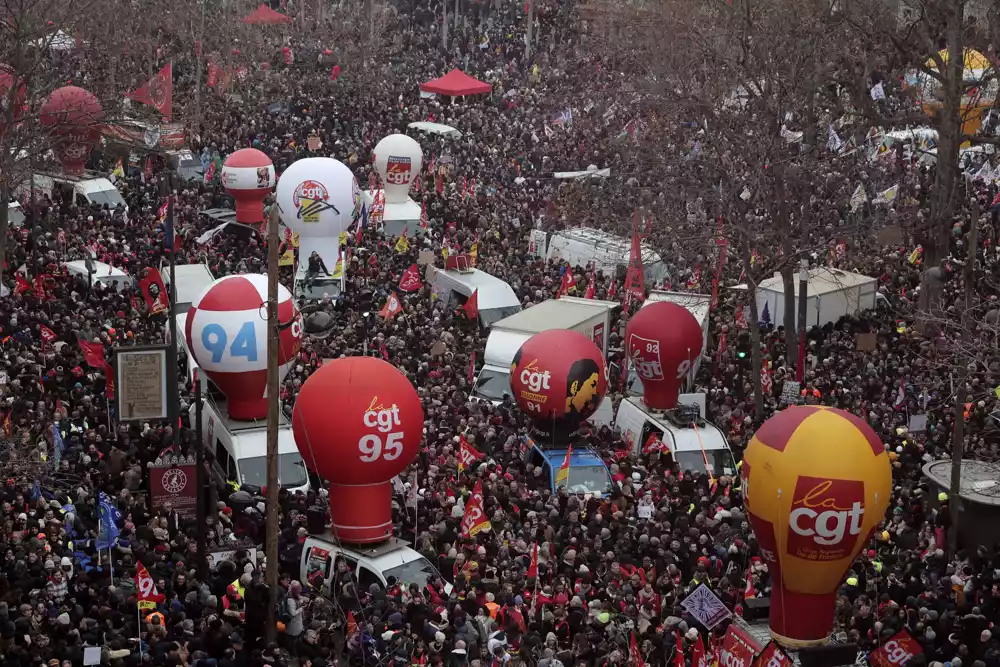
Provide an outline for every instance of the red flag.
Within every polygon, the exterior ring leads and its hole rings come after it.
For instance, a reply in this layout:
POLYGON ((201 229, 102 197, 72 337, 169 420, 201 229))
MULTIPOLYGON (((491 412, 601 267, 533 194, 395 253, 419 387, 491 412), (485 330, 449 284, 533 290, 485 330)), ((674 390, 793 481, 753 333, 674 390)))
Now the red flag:
POLYGON ((726 350, 727 344, 726 332, 723 330, 719 340, 719 344, 716 356, 716 363, 721 364, 723 356, 726 350))
POLYGON ((400 291, 407 292, 414 292, 419 290, 423 285, 418 265, 414 263, 403 272, 398 287, 400 291))
POLYGON ((538 574, 538 545, 536 541, 533 547, 530 564, 526 574, 526 578, 531 579, 537 578, 538 574))
POLYGON ((137 569, 136 582, 138 605, 141 608, 154 608, 156 604, 165 600, 164 596, 158 593, 153 579, 144 565, 140 562, 137 569))
POLYGON ((596 276, 595 271, 592 266, 590 273, 588 277, 588 285, 585 294, 585 298, 590 299, 595 299, 596 281, 596 276))
POLYGON ((34 278, 33 283, 33 289, 36 294, 39 298, 46 299, 46 294, 45 281, 43 275, 39 275, 34 278))
POLYGON ((329 81, 336 81, 339 77, 342 71, 340 65, 334 65, 331 70, 329 77, 329 81))
POLYGON ((379 350, 382 357, 385 361, 389 361, 389 356, 388 351, 386 345, 384 341, 380 342, 379 350))
POLYGON ((485 458, 485 455, 474 448, 470 445, 463 435, 460 435, 460 445, 458 455, 458 471, 461 473, 476 462, 485 458))
POLYGON ((170 120, 172 109, 172 63, 169 63, 144 85, 126 96, 140 103, 152 106, 158 110, 166 120, 170 120))
POLYGON ((346 620, 346 627, 348 639, 357 632, 358 628, 357 623, 351 610, 348 610, 346 620))
POLYGON ((482 481, 478 480, 465 507, 465 510, 461 524, 461 531, 460 533, 462 537, 473 537, 481 531, 491 529, 491 523, 486 516, 483 506, 482 481))
POLYGON ((617 288, 616 279, 613 278, 610 286, 608 292, 608 299, 610 300, 615 298, 617 293, 617 288))
POLYGON ((377 177, 374 170, 369 173, 368 182, 368 188, 369 192, 373 197, 373 209, 375 205, 375 199, 377 187, 377 177))
POLYGON ((893 636, 869 656, 869 661, 873 667, 903 667, 915 657, 923 654, 923 650, 919 643, 904 629, 893 636))
POLYGON ((473 384, 475 376, 476 356, 475 350, 473 350, 470 360, 467 373, 467 380, 470 387, 473 384))
POLYGON ((152 160, 151 156, 146 159, 143 174, 143 176, 146 182, 150 182, 153 177, 153 169, 152 160))
MULTIPOLYGON (((625 296, 626 304, 634 299, 640 302, 645 301, 645 289, 641 249, 639 237, 636 229, 634 227, 631 242, 631 249, 629 263, 625 281, 625 296)), ((636 221, 638 214, 636 213, 636 221)))
MULTIPOLYGON (((692 654, 691 667, 708 667, 709 663, 709 657, 705 649, 703 638, 699 632, 692 654)), ((765 665, 768 663, 760 663, 765 665)))
POLYGON ((102 369, 106 366, 105 353, 105 349, 103 343, 97 342, 89 342, 81 338, 79 341, 79 345, 83 354, 85 362, 92 368, 102 369))
POLYGON ((679 629, 675 630, 676 642, 676 647, 674 657, 674 663, 675 667, 685 667, 685 661, 683 651, 683 640, 682 635, 679 629))
POLYGON ((655 432, 651 432, 643 447, 643 454, 648 454, 669 451, 662 441, 658 434, 655 432))
POLYGON ((646 663, 638 647, 634 631, 630 633, 629 652, 629 659, 634 666, 635 667, 646 667, 646 663))
POLYGON ((761 372, 761 383, 762 391, 766 394, 772 394, 773 385, 771 373, 766 363, 764 361, 761 372))
POLYGON ((212 62, 209 62, 207 69, 207 86, 214 88, 218 83, 221 68, 212 62))
POLYGON ((469 320, 477 320, 479 316, 478 301, 478 288, 477 288, 462 307, 462 308, 469 320))
POLYGON ((116 393, 115 379, 113 367, 106 363, 105 366, 104 371, 106 382, 106 397, 111 400, 115 399, 116 393))
POLYGON ((393 291, 389 296, 385 304, 378 314, 385 319, 390 319, 402 311, 402 307, 397 294, 393 291))
POLYGON ((211 161, 208 166, 204 173, 203 180, 204 183, 211 183, 214 179, 216 170, 216 166, 215 161, 211 161))
POLYGON ((139 282, 139 287, 147 306, 149 315, 159 314, 168 310, 169 306, 168 295, 161 276, 158 269, 154 267, 148 267, 145 271, 143 278, 139 282))
POLYGON ((467 177, 463 175, 461 196, 465 199, 468 195, 468 184, 467 177))
POLYGON ((444 187, 443 177, 439 172, 435 179, 435 188, 437 193, 439 194, 443 193, 444 187))
POLYGON ((57 335, 51 329, 44 325, 40 325, 39 329, 42 340, 44 345, 50 345, 56 341, 57 335))
POLYGON ((420 227, 424 229, 428 229, 429 225, 429 220, 427 212, 427 206, 426 201, 423 201, 421 206, 420 223, 420 227))
POLYGON ((20 273, 16 273, 15 278, 16 284, 14 292, 15 295, 21 295, 32 291, 32 284, 20 273))
POLYGON ((557 298, 568 294, 569 290, 575 289, 576 285, 575 277, 574 277, 571 269, 568 266, 562 277, 559 289, 557 294, 557 298))

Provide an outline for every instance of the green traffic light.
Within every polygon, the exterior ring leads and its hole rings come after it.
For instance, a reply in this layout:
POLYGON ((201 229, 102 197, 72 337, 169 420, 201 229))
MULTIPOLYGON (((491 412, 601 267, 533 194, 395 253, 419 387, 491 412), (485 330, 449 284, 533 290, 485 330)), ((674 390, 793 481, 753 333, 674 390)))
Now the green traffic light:
POLYGON ((742 359, 746 357, 746 352, 740 351, 737 354, 738 358, 742 359))

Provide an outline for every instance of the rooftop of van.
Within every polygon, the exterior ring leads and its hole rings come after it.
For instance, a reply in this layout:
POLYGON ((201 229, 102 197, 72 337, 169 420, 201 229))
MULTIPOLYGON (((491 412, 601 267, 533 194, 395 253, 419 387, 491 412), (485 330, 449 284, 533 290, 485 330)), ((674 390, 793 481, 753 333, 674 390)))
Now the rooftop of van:
MULTIPOLYGON (((267 440, 266 428, 263 424, 260 429, 237 432, 233 434, 233 441, 234 453, 237 459, 262 457, 267 455, 266 438, 267 440)), ((293 453, 299 453, 291 429, 279 430, 278 447, 278 454, 293 453), (281 437, 282 432, 288 433, 285 437, 281 437)))
MULTIPOLYGON (((398 203, 386 203, 383 218, 384 221, 389 221, 402 220, 407 221, 420 219, 422 210, 421 205, 408 196, 406 201, 398 203)), ((362 191, 361 195, 370 210, 375 195, 379 190, 373 191, 362 191)))
MULTIPOLYGON (((174 266, 174 273, 176 281, 176 300, 178 304, 191 303, 202 293, 207 286, 213 283, 215 279, 208 267, 204 264, 179 264, 174 266)), ((166 265, 160 269, 166 284, 170 279, 170 270, 166 265)))
POLYGON ((494 330, 499 328, 510 329, 525 333, 537 333, 557 328, 565 328, 576 325, 599 313, 607 311, 603 301, 590 304, 560 300, 548 300, 529 307, 515 314, 496 322, 492 326, 494 330))
POLYGON ((641 307, 645 307, 653 303, 660 302, 669 302, 682 306, 690 312, 701 322, 708 318, 710 310, 711 300, 711 296, 693 293, 652 290, 649 295, 641 307))
POLYGON ((497 277, 477 269, 464 272, 452 270, 439 270, 437 275, 443 275, 449 280, 468 287, 470 294, 477 289, 479 290, 479 303, 480 309, 487 307, 497 307, 492 305, 484 307, 485 303, 493 304, 497 303, 504 304, 508 303, 519 305, 520 303, 509 284, 497 277))
MULTIPOLYGON (((597 229, 581 227, 559 231, 555 233, 549 243, 558 238, 575 241, 618 254, 628 256, 631 251, 631 238, 619 236, 597 229)), ((644 259, 648 257, 658 256, 645 242, 641 242, 641 248, 644 259)))
MULTIPOLYGON (((104 276, 129 277, 130 274, 116 267, 95 260, 92 263, 94 270, 93 277, 98 278, 104 276)), ((73 260, 63 264, 72 272, 86 275, 88 272, 85 260, 73 260)))

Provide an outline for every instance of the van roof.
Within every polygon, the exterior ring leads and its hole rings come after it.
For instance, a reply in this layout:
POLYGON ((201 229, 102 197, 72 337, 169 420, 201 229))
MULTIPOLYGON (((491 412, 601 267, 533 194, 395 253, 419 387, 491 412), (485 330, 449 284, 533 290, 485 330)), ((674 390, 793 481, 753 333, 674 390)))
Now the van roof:
MULTIPOLYGON (((552 240, 559 238, 577 242, 588 246, 592 246, 599 250, 625 259, 626 263, 631 253, 631 242, 629 238, 618 236, 598 229, 579 227, 555 232, 549 242, 549 247, 552 247, 552 240)), ((641 250, 644 263, 651 261, 656 261, 660 259, 659 255, 646 244, 642 242, 641 250)))
POLYGON ((667 291, 652 290, 641 307, 645 307, 656 302, 669 302, 682 306, 694 315, 699 324, 703 324, 710 314, 711 296, 694 293, 667 291))
POLYGON ((606 312, 608 308, 597 303, 593 304, 565 301, 561 299, 550 299, 529 307, 494 323, 491 328, 495 331, 499 329, 512 330, 522 333, 532 334, 553 329, 569 329, 581 323, 602 312, 606 312))
POLYGON ((384 542, 370 545, 348 545, 341 543, 339 539, 333 535, 331 531, 327 530, 320 534, 310 535, 315 539, 325 541, 350 555, 363 557, 371 560, 378 569, 383 572, 394 567, 422 559, 422 555, 409 547, 405 541, 394 537, 384 542))
MULTIPOLYGON (((246 429, 232 433, 233 453, 237 459, 262 457, 267 455, 267 433, 266 426, 260 425, 253 429, 246 429)), ((291 427, 287 423, 278 428, 278 454, 293 453, 299 453, 291 427)))
POLYGON ((521 304, 510 285, 501 279, 477 269, 464 272, 449 270, 439 270, 436 275, 444 281, 465 288, 464 296, 469 296, 478 289, 479 293, 478 300, 480 310, 519 305, 521 304))
MULTIPOLYGON (((253 431, 259 429, 263 431, 266 427, 266 419, 254 421, 244 421, 231 419, 228 415, 225 398, 221 397, 210 396, 205 404, 207 408, 215 412, 218 418, 224 425, 229 433, 236 435, 242 432, 253 431)), ((279 410, 279 427, 288 426, 289 423, 283 412, 279 410)))
MULTIPOLYGON (((602 466, 606 467, 604 460, 598 455, 590 450, 584 449, 573 451, 570 458, 570 467, 589 466, 602 466)), ((564 460, 568 450, 567 448, 551 449, 544 449, 535 444, 536 448, 548 462, 555 469, 561 466, 564 460)))
MULTIPOLYGON (((184 264, 175 266, 174 270, 176 282, 176 302, 179 304, 192 303, 215 279, 207 265, 203 264, 184 264)), ((165 284, 169 284, 170 272, 167 268, 161 268, 161 273, 164 279, 165 284)))
POLYGON ((108 178, 92 178, 78 181, 75 184, 83 193, 100 192, 115 190, 117 189, 108 178))
MULTIPOLYGON (((94 278, 109 277, 130 277, 130 274, 116 267, 94 260, 92 264, 94 268, 94 278)), ((82 260, 75 260, 63 263, 70 272, 87 275, 86 261, 82 260)))

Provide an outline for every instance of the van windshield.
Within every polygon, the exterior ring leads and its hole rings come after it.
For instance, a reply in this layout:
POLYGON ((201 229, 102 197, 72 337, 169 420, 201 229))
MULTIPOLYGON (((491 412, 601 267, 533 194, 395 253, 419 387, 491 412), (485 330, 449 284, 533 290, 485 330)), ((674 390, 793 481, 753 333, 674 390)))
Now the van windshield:
POLYGON ((610 480, 607 468, 603 466, 570 466, 567 491, 573 494, 588 494, 603 495, 610 492, 610 480))
POLYGON ((125 203, 118 190, 106 190, 104 191, 91 191, 86 194, 86 198, 93 203, 101 206, 108 205, 110 209, 114 209, 120 204, 124 205, 125 203))
POLYGON ((480 374, 479 381, 476 386, 474 395, 494 401, 502 401, 505 395, 514 396, 510 386, 510 374, 487 369, 483 369, 480 374))
POLYGON ((704 473, 706 469, 706 457, 708 461, 708 467, 712 475, 716 477, 723 475, 734 475, 736 471, 734 457, 729 449, 710 449, 703 451, 691 451, 675 452, 674 458, 682 470, 692 472, 699 472, 704 473))
POLYGON ((516 313, 523 309, 519 304, 505 307, 480 310, 479 313, 482 325, 488 327, 494 323, 516 313))
POLYGON ((337 298, 341 293, 341 288, 342 282, 340 278, 326 277, 314 277, 307 288, 304 279, 300 280, 296 280, 294 287, 296 297, 308 300, 320 300, 327 297, 332 298, 337 298))
POLYGON ((404 587, 409 584, 418 584, 420 591, 425 587, 430 577, 439 575, 432 565, 427 559, 421 557, 408 563, 385 570, 382 574, 387 578, 391 576, 396 578, 404 587))
MULTIPOLYGON (((281 486, 291 488, 305 485, 307 481, 307 474, 304 462, 298 452, 291 452, 278 455, 278 476, 281 486)), ((242 459, 238 461, 238 465, 241 478, 241 484, 245 484, 262 487, 267 485, 267 465, 265 456, 242 459)))

